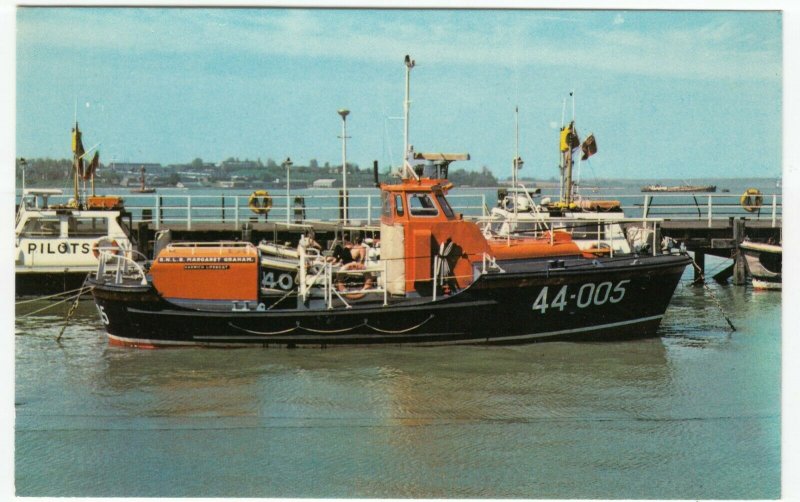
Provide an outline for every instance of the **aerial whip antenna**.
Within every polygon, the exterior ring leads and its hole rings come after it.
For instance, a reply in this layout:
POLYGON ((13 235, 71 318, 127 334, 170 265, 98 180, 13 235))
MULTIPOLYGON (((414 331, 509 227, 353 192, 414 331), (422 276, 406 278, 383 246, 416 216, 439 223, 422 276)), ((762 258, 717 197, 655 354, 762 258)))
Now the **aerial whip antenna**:
POLYGON ((408 161, 409 153, 409 129, 410 99, 410 76, 411 70, 415 65, 415 61, 411 59, 409 55, 406 55, 404 61, 406 68, 404 111, 404 170, 411 173, 415 179, 419 179, 408 161))

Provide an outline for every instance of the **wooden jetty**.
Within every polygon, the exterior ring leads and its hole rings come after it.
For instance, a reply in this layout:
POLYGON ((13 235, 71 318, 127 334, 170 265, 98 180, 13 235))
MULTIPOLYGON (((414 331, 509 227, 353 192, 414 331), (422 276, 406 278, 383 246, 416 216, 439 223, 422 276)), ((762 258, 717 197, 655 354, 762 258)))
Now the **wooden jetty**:
POLYGON ((714 219, 710 221, 665 219, 661 224, 662 237, 669 237, 684 244, 688 251, 692 251, 699 269, 695 269, 695 282, 702 282, 705 272, 705 256, 710 255, 733 259, 732 264, 713 276, 715 280, 723 282, 732 277, 733 284, 742 285, 746 283, 746 266, 744 258, 739 249, 739 244, 747 237, 753 240, 781 242, 781 226, 780 221, 765 220, 754 217, 730 217, 726 219, 714 219))

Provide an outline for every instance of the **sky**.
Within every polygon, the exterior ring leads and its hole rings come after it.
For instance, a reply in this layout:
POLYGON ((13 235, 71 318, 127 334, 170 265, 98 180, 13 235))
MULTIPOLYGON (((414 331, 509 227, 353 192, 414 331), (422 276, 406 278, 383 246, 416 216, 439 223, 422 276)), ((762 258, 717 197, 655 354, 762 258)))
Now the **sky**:
POLYGON ((782 16, 781 12, 588 10, 451 10, 76 8, 17 7, 16 14, 16 157, 70 157, 69 130, 77 114, 87 148, 98 143, 102 161, 184 163, 198 157, 213 163, 230 157, 322 162, 341 163, 341 108, 352 110, 348 120, 348 160, 367 168, 375 158, 382 166, 399 165, 402 153, 402 120, 406 53, 417 61, 411 75, 410 143, 419 151, 470 153, 471 160, 453 165, 475 170, 487 166, 499 177, 509 177, 515 150, 515 107, 519 107, 519 153, 525 161, 521 176, 558 177, 558 130, 564 118, 574 117, 581 137, 594 132, 599 152, 580 167, 584 178, 680 178, 780 176, 782 139, 782 16))

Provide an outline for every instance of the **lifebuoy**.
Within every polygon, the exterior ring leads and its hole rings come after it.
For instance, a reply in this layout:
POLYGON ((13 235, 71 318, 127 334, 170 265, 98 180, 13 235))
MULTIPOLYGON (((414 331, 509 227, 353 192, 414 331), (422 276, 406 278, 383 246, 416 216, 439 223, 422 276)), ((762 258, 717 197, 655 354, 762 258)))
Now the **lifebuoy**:
POLYGON ((109 253, 115 255, 119 255, 121 249, 118 243, 114 239, 106 238, 101 238, 93 244, 92 248, 92 252, 94 257, 99 259, 101 252, 109 253))
POLYGON ((604 242, 600 242, 598 246, 584 249, 582 251, 584 257, 589 258, 605 255, 611 253, 611 248, 609 244, 604 242))
MULTIPOLYGON (((347 280, 348 271, 364 270, 366 268, 364 264, 356 262, 351 262, 341 267, 335 281, 336 287, 339 292, 348 291, 347 280)), ((372 275, 364 274, 357 274, 364 276, 364 282, 360 290, 355 290, 354 292, 343 294, 346 299, 357 300, 364 298, 366 295, 367 291, 374 288, 374 279, 372 275)))
POLYGON ((761 193, 758 189, 752 188, 748 188, 743 194, 740 199, 740 203, 744 210, 748 212, 754 212, 760 208, 763 202, 763 198, 761 193))
POLYGON ((248 205, 251 211, 257 214, 267 214, 270 210, 272 206, 272 199, 267 190, 255 190, 250 196, 248 200, 248 205))

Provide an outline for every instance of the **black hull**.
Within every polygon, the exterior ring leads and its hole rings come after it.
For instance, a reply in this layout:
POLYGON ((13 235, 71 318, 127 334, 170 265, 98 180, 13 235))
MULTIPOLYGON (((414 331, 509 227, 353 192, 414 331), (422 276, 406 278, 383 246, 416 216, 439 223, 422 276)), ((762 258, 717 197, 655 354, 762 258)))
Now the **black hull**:
POLYGON ((68 291, 73 291, 81 287, 86 279, 88 274, 87 272, 55 272, 51 273, 15 273, 15 296, 39 296, 56 294, 68 291))
POLYGON ((275 309, 266 311, 218 312, 191 310, 177 306, 161 298, 148 286, 119 286, 97 283, 93 292, 112 344, 143 347, 194 345, 215 346, 310 346, 396 344, 422 345, 465 344, 509 344, 551 340, 600 340, 648 337, 654 335, 689 259, 684 256, 662 256, 610 260, 600 264, 584 264, 553 269, 542 261, 531 270, 531 263, 504 263, 507 272, 481 275, 466 291, 433 302, 429 299, 404 300, 385 307, 380 303, 356 304, 350 309, 275 309))

